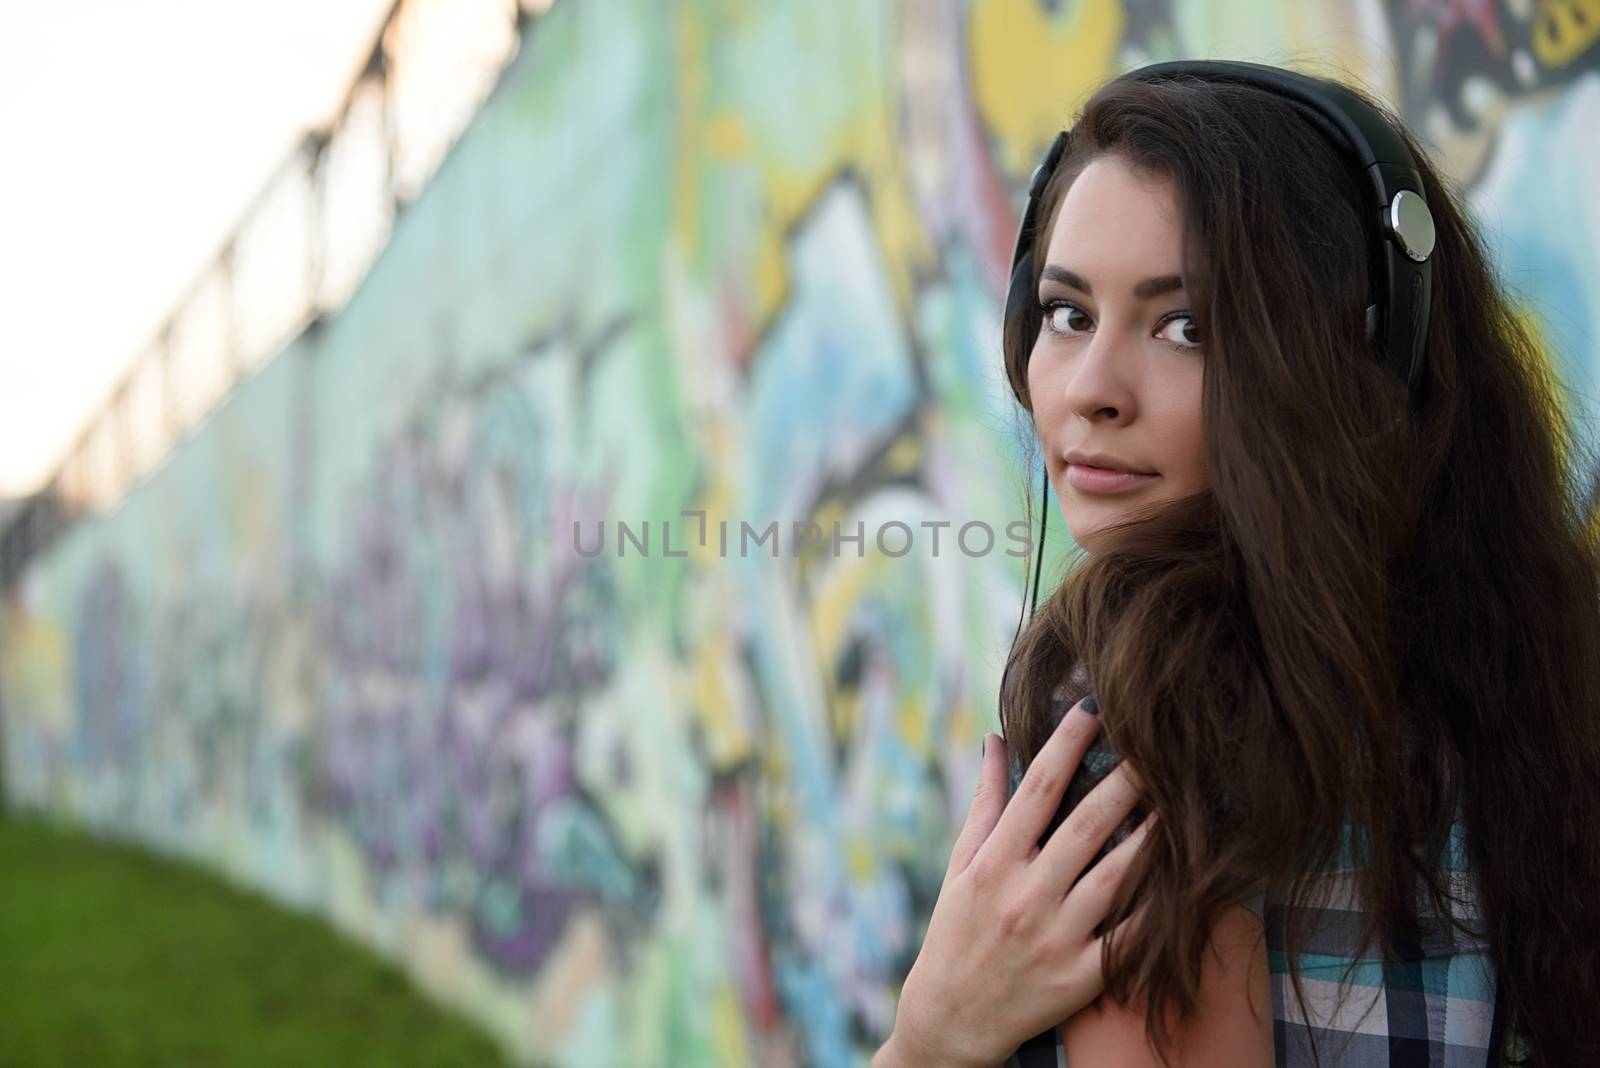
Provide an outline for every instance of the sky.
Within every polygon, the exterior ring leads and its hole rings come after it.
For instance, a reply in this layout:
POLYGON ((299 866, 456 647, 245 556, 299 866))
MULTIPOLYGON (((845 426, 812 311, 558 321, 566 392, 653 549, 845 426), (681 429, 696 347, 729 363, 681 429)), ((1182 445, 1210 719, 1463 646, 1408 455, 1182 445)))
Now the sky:
POLYGON ((0 0, 0 282, 0 498, 26 495, 45 484, 77 436, 223 244, 245 209, 306 132, 329 121, 367 55, 391 0, 0 0))

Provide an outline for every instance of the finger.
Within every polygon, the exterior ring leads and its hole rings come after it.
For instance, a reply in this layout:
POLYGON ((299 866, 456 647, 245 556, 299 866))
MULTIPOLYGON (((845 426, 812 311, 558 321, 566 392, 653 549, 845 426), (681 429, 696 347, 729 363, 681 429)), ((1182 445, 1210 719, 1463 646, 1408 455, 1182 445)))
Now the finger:
POLYGON ((1089 791, 1067 815, 1041 848, 1035 863, 1033 877, 1039 880, 1040 893, 1053 893, 1060 899, 1090 866, 1099 850, 1129 815, 1143 793, 1142 784, 1128 762, 1124 760, 1089 791))
POLYGON ((1139 932, 1148 921, 1152 902, 1148 898, 1136 906, 1131 916, 1105 935, 1091 936, 1101 916, 1083 928, 1081 947, 1070 959, 1068 970, 1073 982, 1086 990, 1092 990, 1096 998, 1102 992, 1104 983, 1103 956, 1107 943, 1111 944, 1113 956, 1120 952, 1130 938, 1139 932))
POLYGON ((1088 988, 1095 988, 1096 997, 1104 987, 1103 955, 1107 942, 1111 943, 1113 956, 1122 951, 1122 946, 1147 923, 1152 903, 1147 900, 1138 905, 1131 916, 1112 931, 1098 937, 1086 938, 1068 966, 1074 981, 1088 988))
POLYGON ((1093 943, 1097 953, 1102 942, 1110 943, 1113 956, 1120 953, 1129 940, 1140 932, 1148 920, 1153 903, 1148 899, 1139 904, 1128 918, 1093 943))
POLYGON ((948 870, 954 872, 964 871, 997 824, 1006 805, 1009 782, 1008 749, 1000 734, 986 733, 978 778, 967 816, 952 851, 948 870))
POLYGON ((1010 858, 1025 859, 1029 857, 1059 805, 1063 793, 1099 728, 1098 718, 1084 711, 1081 700, 1065 714, 1030 765, 992 832, 980 849, 997 851, 1010 858))
POLYGON ((1091 932, 1105 917, 1131 866, 1155 825, 1156 816, 1151 813, 1127 837, 1090 868, 1064 896, 1061 907, 1077 930, 1091 932))

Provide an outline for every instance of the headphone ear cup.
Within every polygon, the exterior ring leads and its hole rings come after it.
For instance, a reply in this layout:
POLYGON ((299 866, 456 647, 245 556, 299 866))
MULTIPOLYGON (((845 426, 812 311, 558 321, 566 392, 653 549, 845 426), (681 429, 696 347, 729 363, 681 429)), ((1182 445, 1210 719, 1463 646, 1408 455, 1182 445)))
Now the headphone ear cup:
POLYGON ((1007 293, 1002 326, 1003 349, 1008 373, 1012 378, 1012 384, 1027 409, 1031 411, 1032 405, 1028 398, 1026 371, 1033 344, 1038 335, 1040 324, 1031 252, 1024 252, 1019 255, 1012 273, 1007 293))
POLYGON ((1007 295, 1005 311, 1005 321, 1008 325, 1014 317, 1026 311, 1030 302, 1029 290, 1033 281, 1032 256, 1030 250, 1021 253, 1011 274, 1007 295))

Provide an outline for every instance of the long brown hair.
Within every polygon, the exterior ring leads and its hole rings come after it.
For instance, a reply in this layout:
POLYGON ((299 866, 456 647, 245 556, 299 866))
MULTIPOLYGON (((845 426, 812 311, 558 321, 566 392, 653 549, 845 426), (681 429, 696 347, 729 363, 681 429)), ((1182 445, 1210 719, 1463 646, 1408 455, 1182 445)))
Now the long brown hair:
MULTIPOLYGON (((1346 156, 1284 102, 1258 88, 1185 80, 1152 84, 1114 79, 1090 97, 1041 206, 1032 262, 1039 271, 1062 194, 1090 159, 1107 152, 1174 183, 1183 214, 1186 287, 1204 336, 1203 414, 1209 490, 1146 510, 1105 532, 1094 556, 1079 558, 1013 648, 1001 724, 1023 764, 1033 760, 1052 726, 1052 693, 1080 667, 1099 702, 1106 742, 1139 769, 1159 822, 1106 922, 1108 928, 1150 900, 1143 927, 1106 960, 1108 992, 1121 1003, 1147 997, 1147 1035, 1165 1057, 1167 1011, 1187 1020, 1195 1010, 1207 935, 1224 910, 1266 887, 1292 905, 1315 904, 1314 876, 1337 856, 1347 828, 1367 854, 1355 876, 1365 912, 1361 946, 1389 953, 1418 930, 1417 886, 1425 886, 1439 915, 1449 916, 1448 883, 1435 865, 1459 802, 1507 1024, 1544 1065, 1599 1063, 1593 1017, 1600 964, 1600 578, 1592 518, 1578 496, 1578 445, 1549 362, 1497 286, 1481 242, 1452 189, 1391 111, 1363 92, 1401 131, 1417 156, 1437 230, 1425 384, 1415 406, 1365 336, 1364 310, 1375 290, 1368 188, 1346 156)), ((1030 412, 1026 367, 1041 321, 1033 300, 1004 323, 1004 361, 1013 393, 1030 412)), ((1300 909, 1290 909, 1284 947, 1292 965, 1306 935, 1300 909)))

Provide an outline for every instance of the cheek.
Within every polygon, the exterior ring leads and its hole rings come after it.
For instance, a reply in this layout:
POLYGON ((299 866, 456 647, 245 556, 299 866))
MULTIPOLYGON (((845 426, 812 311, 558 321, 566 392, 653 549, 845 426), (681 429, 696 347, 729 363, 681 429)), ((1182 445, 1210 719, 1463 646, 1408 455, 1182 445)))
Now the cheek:
POLYGON ((1046 370, 1047 361, 1036 358, 1029 361, 1027 379, 1030 398, 1036 423, 1041 427, 1057 416, 1061 400, 1059 384, 1052 382, 1051 377, 1046 370))
POLYGON ((1199 400, 1196 396, 1179 411, 1173 413, 1170 424, 1174 431, 1169 443, 1175 461, 1175 468, 1180 471, 1185 492, 1194 492, 1209 485, 1204 455, 1205 447, 1203 419, 1199 407, 1199 400))

